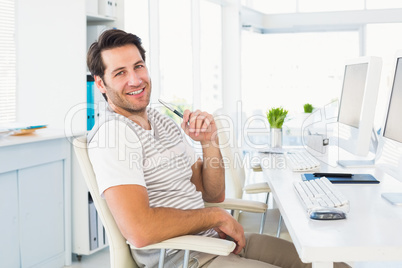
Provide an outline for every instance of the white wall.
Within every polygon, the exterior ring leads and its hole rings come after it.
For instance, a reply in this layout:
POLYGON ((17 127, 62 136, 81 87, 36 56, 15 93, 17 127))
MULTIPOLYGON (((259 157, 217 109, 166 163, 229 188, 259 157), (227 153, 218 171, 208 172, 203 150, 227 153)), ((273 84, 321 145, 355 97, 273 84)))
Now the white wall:
MULTIPOLYGON (((17 0, 17 84, 17 120, 30 123, 45 123, 54 128, 64 128, 66 115, 77 105, 86 102, 86 28, 85 1, 79 0, 71 0, 67 1, 59 0, 17 0)), ((86 130, 86 110, 81 110, 73 119, 71 124, 66 123, 78 132, 86 130)))

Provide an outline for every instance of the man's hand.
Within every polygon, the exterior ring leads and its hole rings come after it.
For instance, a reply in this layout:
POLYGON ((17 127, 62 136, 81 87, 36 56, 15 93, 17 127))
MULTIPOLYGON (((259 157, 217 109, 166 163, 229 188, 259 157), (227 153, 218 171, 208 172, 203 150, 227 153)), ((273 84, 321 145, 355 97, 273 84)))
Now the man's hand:
POLYGON ((219 235, 219 237, 224 239, 228 236, 233 239, 233 240, 236 244, 236 247, 233 252, 235 254, 239 254, 241 251, 245 246, 245 239, 244 230, 242 226, 228 213, 222 209, 224 215, 223 219, 218 226, 214 228, 215 230, 219 235))
POLYGON ((206 112, 202 112, 198 110, 191 112, 189 110, 185 110, 183 116, 183 121, 181 125, 182 128, 188 136, 190 136, 193 140, 202 142, 217 142, 217 128, 214 119, 212 115, 206 112))
POLYGON ((181 126, 186 134, 192 139, 201 143, 202 149, 202 158, 192 165, 192 169, 193 173, 191 181, 202 194, 204 201, 213 203, 216 202, 222 202, 225 198, 225 179, 224 166, 220 149, 216 123, 212 115, 208 113, 199 111, 190 112, 189 110, 185 110, 183 116, 183 122, 181 126))

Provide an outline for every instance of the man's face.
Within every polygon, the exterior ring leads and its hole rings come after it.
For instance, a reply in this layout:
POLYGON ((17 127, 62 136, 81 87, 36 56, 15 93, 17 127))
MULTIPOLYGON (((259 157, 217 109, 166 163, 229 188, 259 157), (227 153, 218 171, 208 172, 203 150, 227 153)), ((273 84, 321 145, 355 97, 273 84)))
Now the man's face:
POLYGON ((105 70, 103 82, 99 77, 95 78, 98 87, 102 93, 106 93, 110 107, 116 112, 128 116, 144 112, 150 100, 151 88, 151 84, 149 74, 146 66, 137 47, 134 45, 127 45, 107 50, 100 52, 106 69, 105 70))

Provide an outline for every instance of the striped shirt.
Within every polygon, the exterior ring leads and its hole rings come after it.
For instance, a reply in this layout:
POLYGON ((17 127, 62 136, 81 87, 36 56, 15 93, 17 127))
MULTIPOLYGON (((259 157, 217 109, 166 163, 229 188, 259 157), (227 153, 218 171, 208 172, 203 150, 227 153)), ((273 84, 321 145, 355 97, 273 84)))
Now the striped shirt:
MULTIPOLYGON (((147 108, 148 119, 152 127, 153 134, 127 118, 108 109, 104 115, 100 117, 99 121, 88 135, 89 154, 96 176, 101 196, 107 188, 119 185, 135 184, 146 187, 149 197, 150 207, 167 207, 185 210, 205 208, 201 192, 197 191, 195 185, 191 182, 192 172, 191 167, 197 159, 194 150, 185 138, 182 130, 169 118, 151 108, 147 108)), ((211 229, 198 234, 205 236, 217 236, 215 230, 211 229)))

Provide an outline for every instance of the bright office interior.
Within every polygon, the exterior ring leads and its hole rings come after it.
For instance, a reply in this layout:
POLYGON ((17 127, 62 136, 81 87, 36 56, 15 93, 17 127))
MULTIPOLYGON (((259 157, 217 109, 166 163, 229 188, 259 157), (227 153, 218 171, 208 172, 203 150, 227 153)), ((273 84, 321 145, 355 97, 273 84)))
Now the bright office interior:
MULTIPOLYGON (((289 110, 290 119, 303 112, 303 104, 310 103, 319 108, 340 99, 344 60, 361 56, 380 56, 384 61, 375 122, 377 127, 381 127, 386 100, 385 96, 390 87, 394 52, 402 47, 402 38, 397 34, 402 26, 402 5, 397 1, 362 0, 350 1, 326 1, 296 0, 276 2, 251 0, 213 1, 206 0, 194 1, 177 0, 171 1, 121 1, 116 21, 96 22, 85 20, 86 6, 80 1, 63 1, 57 5, 50 1, 42 3, 48 8, 37 7, 28 0, 15 1, 15 17, 6 16, 2 18, 11 20, 6 33, 13 37, 4 45, 14 47, 8 58, 7 80, 1 90, 2 115, 0 122, 18 121, 47 124, 51 127, 71 129, 75 132, 85 130, 85 114, 80 104, 85 104, 86 70, 85 62, 87 25, 105 24, 109 27, 123 28, 142 37, 148 56, 147 60, 153 83, 153 104, 159 98, 188 107, 205 110, 212 112, 222 107, 229 113, 243 115, 235 121, 246 122, 251 115, 264 116, 268 108, 281 106, 289 110)), ((292 131, 293 121, 288 121, 288 131, 292 131)))
POLYGON ((382 69, 373 128, 377 130, 383 127, 395 68, 395 53, 402 48, 402 2, 395 0, 349 0, 335 1, 313 0, 284 0, 280 1, 264 0, 119 0, 114 19, 100 19, 89 11, 84 0, 58 1, 44 0, 38 5, 35 1, 23 0, 0 0, 0 124, 23 122, 31 124, 47 124, 49 128, 63 129, 68 136, 86 132, 86 89, 87 77, 86 63, 87 37, 93 27, 104 25, 108 28, 116 27, 136 34, 142 38, 147 54, 147 63, 152 78, 153 90, 151 105, 158 105, 158 98, 179 106, 213 112, 221 108, 232 117, 237 129, 243 130, 248 127, 257 129, 254 140, 259 145, 268 143, 269 124, 264 120, 266 112, 273 107, 283 107, 289 110, 289 117, 284 126, 286 136, 292 137, 300 132, 300 116, 303 112, 303 104, 309 103, 318 108, 330 105, 337 105, 340 99, 345 65, 346 60, 364 56, 376 56, 382 58, 382 69))

